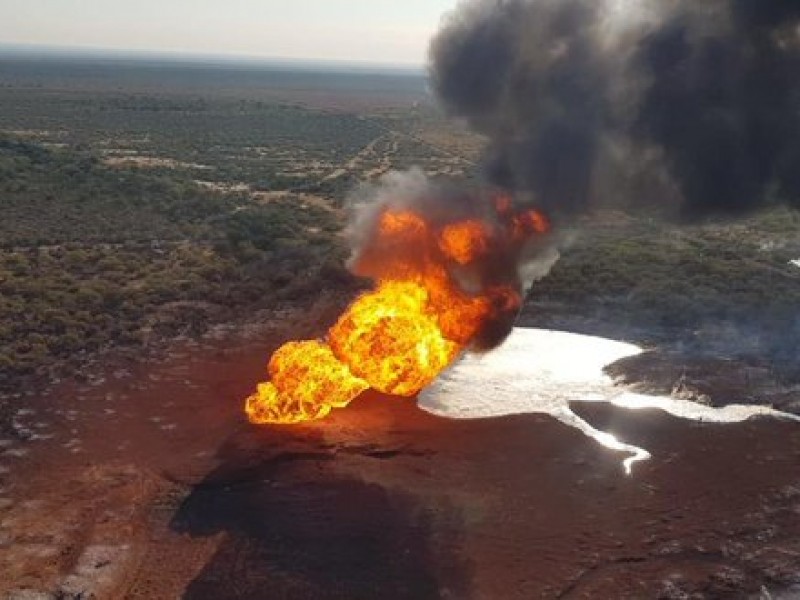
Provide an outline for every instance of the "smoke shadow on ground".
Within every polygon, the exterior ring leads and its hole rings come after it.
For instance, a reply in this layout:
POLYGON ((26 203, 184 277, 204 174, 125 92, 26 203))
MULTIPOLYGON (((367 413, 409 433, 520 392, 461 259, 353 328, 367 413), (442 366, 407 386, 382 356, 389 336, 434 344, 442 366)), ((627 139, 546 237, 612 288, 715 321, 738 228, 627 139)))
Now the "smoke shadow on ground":
POLYGON ((185 598, 345 599, 386 598, 490 598, 517 599, 571 597, 748 597, 767 585, 773 591, 795 584, 798 571, 797 458, 800 454, 800 434, 796 423, 757 419, 729 426, 687 422, 658 410, 632 410, 596 404, 573 403, 576 413, 594 425, 653 451, 653 459, 637 465, 629 478, 620 467, 621 455, 598 446, 594 440, 546 415, 524 414, 491 419, 455 420, 439 418, 416 408, 413 402, 367 393, 345 410, 335 412, 324 422, 289 428, 243 428, 233 433, 219 451, 220 465, 195 486, 170 523, 173 531, 194 536, 220 536, 216 550, 185 591, 185 598))
POLYGON ((733 404, 771 406, 779 410, 796 414, 800 413, 800 387, 782 381, 774 365, 764 360, 749 360, 745 358, 706 356, 697 354, 657 349, 634 356, 624 358, 607 366, 605 372, 621 384, 638 393, 657 396, 671 395, 719 408, 733 404))
MULTIPOLYGON (((292 599, 415 599, 468 597, 469 565, 432 548, 433 519, 411 495, 338 473, 334 462, 338 449, 324 443, 317 432, 300 429, 301 435, 267 429, 262 431, 245 430, 233 435, 219 451, 220 465, 200 482, 182 504, 170 524, 172 530, 194 536, 224 535, 214 555, 187 588, 183 598, 292 599)), ((365 449, 364 456, 380 461, 381 454, 365 449)), ((441 514, 437 514, 436 536, 441 536, 441 514)), ((458 515, 453 514, 452 523, 458 523, 458 515)), ((453 547, 445 541, 439 547, 453 547)))
MULTIPOLYGON (((591 307, 585 303, 538 303, 534 290, 517 322, 517 326, 554 330, 627 342, 641 347, 645 352, 608 364, 605 370, 607 374, 633 391, 651 395, 674 395, 716 407, 737 404, 770 405, 780 410, 797 413, 800 408, 797 389, 800 382, 800 355, 796 341, 800 328, 800 320, 781 319, 781 314, 750 312, 749 318, 699 317, 685 324, 666 326, 658 314, 647 314, 648 308, 623 299, 602 299, 608 305, 591 307)), ((662 298, 665 303, 680 299, 680 292, 662 298)), ((683 296, 682 301, 701 304, 702 299, 683 296)), ((683 312, 677 306, 673 314, 679 315, 683 312)), ((736 300, 731 298, 730 306, 735 308, 736 300)))

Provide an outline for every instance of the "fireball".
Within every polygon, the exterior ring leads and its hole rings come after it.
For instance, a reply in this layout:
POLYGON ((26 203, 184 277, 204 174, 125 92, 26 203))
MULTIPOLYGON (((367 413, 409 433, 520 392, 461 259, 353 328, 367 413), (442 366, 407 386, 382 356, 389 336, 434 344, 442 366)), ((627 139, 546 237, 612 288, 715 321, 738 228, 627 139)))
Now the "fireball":
POLYGON ((385 394, 412 397, 426 387, 465 350, 488 324, 516 313, 522 302, 520 282, 497 284, 492 268, 495 263, 516 260, 525 241, 548 230, 547 219, 537 211, 513 212, 506 196, 494 200, 493 219, 463 218, 438 222, 410 209, 384 209, 375 221, 374 228, 360 258, 368 273, 379 271, 375 289, 358 296, 330 330, 325 340, 286 343, 272 355, 268 367, 269 382, 258 384, 256 393, 247 399, 245 409, 252 424, 293 424, 325 418, 335 408, 343 408, 369 387, 385 394))

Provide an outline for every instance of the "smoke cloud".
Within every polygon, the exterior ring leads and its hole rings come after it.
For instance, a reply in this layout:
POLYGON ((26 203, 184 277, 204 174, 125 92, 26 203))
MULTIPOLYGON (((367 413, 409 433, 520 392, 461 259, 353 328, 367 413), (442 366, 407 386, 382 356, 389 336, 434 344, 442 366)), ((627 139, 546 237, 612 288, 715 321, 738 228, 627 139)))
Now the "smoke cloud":
MULTIPOLYGON (((445 20, 430 49, 432 86, 445 108, 490 140, 483 165, 486 187, 507 192, 517 205, 535 207, 558 224, 594 207, 653 207, 684 218, 743 212, 777 200, 800 206, 800 0, 464 0, 445 20)), ((497 194, 461 190, 429 181, 421 171, 388 174, 378 185, 362 188, 350 231, 352 248, 351 271, 378 281, 412 275, 431 281, 430 264, 443 265, 445 285, 474 298, 490 298, 493 307, 481 330, 469 341, 471 348, 492 348, 509 333, 531 279, 545 276, 558 257, 556 236, 539 231, 518 244, 514 237, 520 210, 498 209, 497 194), (441 254, 442 237, 449 226, 468 221, 478 222, 485 248, 465 263, 441 254), (425 235, 387 235, 381 215, 406 210, 423 218, 425 235)))
POLYGON ((778 199, 800 206, 800 1, 790 0, 465 0, 446 20, 430 47, 432 85, 447 110, 490 138, 484 173, 489 182, 513 191, 518 198, 549 210, 556 218, 567 218, 592 206, 612 204, 618 206, 654 205, 680 212, 685 217, 744 211, 778 199))
POLYGON ((491 305, 474 337, 466 341, 474 349, 490 349, 501 343, 511 331, 525 293, 533 281, 547 274, 559 256, 546 221, 537 222, 533 212, 513 212, 508 198, 485 191, 468 190, 432 181, 418 168, 407 172, 393 172, 386 175, 375 185, 364 186, 351 199, 352 216, 348 233, 353 251, 348 267, 357 275, 379 281, 412 278, 436 282, 448 289, 455 289, 471 298, 485 298, 491 305), (459 235, 462 244, 455 255, 443 251, 448 232, 459 235), (396 228, 386 227, 386 213, 399 216, 396 228), (406 220, 405 214, 413 215, 413 219, 406 220))

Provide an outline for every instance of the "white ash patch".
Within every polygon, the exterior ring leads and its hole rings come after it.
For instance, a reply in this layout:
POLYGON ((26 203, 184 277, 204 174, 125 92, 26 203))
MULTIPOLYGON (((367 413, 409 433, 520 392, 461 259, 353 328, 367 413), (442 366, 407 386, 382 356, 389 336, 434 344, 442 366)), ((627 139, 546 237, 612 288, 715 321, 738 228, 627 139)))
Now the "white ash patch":
POLYGON ((13 590, 6 595, 6 600, 53 600, 54 596, 50 593, 31 589, 16 589, 18 590, 13 590))
POLYGON ((11 422, 11 427, 17 437, 24 440, 28 440, 33 434, 32 430, 24 424, 13 418, 11 422))
POLYGON ((112 374, 114 378, 119 380, 129 378, 132 376, 132 372, 127 369, 121 368, 115 370, 112 374))
POLYGON ((73 454, 76 454, 82 451, 82 440, 78 438, 73 438, 62 444, 63 448, 73 454))
POLYGON ((18 458, 22 458, 28 454, 28 450, 23 448, 11 448, 6 450, 1 453, 5 457, 18 458))
POLYGON ((131 548, 127 545, 94 545, 86 548, 80 557, 72 573, 66 577, 59 590, 61 594, 71 595, 82 598, 105 597, 115 589, 124 573, 128 563, 131 559, 131 548))

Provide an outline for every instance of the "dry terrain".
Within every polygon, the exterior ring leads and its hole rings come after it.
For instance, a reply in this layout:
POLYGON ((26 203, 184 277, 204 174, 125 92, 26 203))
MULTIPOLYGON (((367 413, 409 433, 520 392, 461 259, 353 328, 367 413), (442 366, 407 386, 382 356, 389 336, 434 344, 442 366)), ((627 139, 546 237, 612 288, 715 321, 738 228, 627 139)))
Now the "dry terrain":
POLYGON ((3 439, 3 512, 0 562, 4 575, 0 590, 9 598, 531 598, 726 598, 795 597, 800 583, 800 479, 800 427, 767 419, 726 426, 679 421, 657 411, 630 413, 603 407, 575 407, 584 418, 652 451, 655 457, 625 476, 619 456, 546 416, 523 416, 473 421, 449 421, 420 412, 413 401, 369 395, 324 422, 298 427, 254 427, 244 423, 240 401, 262 374, 264 357, 282 330, 263 329, 178 344, 167 353, 144 362, 108 357, 95 380, 65 380, 42 395, 28 398, 13 420, 24 439, 3 439))
MULTIPOLYGON (((245 422, 241 404, 264 374, 267 355, 287 339, 319 337, 365 284, 345 271, 347 198, 353 189, 392 170, 417 166, 434 177, 476 185, 484 141, 448 119, 431 102, 422 75, 247 70, 142 64, 111 66, 8 60, 0 56, 0 596, 11 600, 153 598, 397 599, 664 598, 800 598, 800 432, 796 424, 765 419, 725 426, 681 421, 655 410, 634 413, 598 406, 574 406, 586 420, 654 453, 628 477, 620 467, 620 456, 546 416, 528 415, 463 422, 441 419, 419 410, 414 401, 368 395, 324 422, 294 428, 252 427, 245 422)), ((680 227, 641 213, 600 212, 562 233, 561 260, 528 296, 519 323, 633 341, 649 351, 609 367, 609 373, 637 391, 676 395, 715 406, 744 401, 800 413, 800 268, 800 212, 773 207, 739 221, 680 227)))

